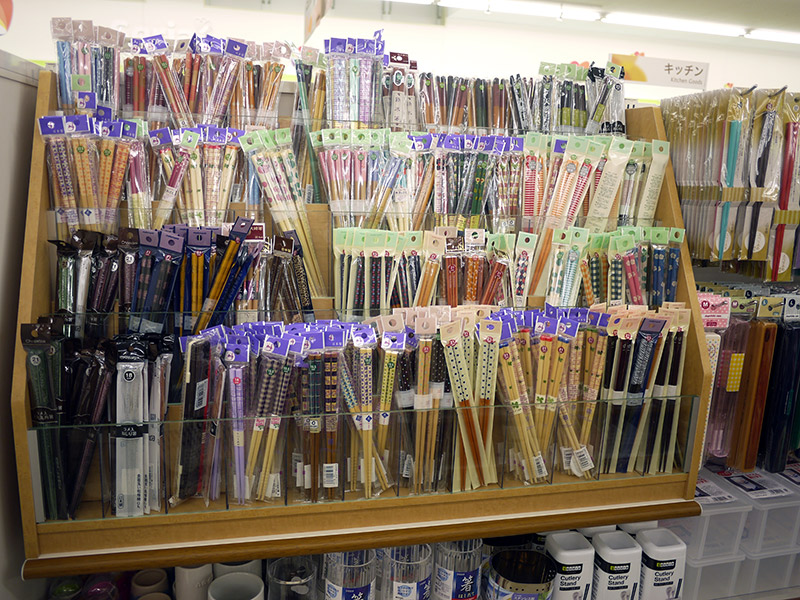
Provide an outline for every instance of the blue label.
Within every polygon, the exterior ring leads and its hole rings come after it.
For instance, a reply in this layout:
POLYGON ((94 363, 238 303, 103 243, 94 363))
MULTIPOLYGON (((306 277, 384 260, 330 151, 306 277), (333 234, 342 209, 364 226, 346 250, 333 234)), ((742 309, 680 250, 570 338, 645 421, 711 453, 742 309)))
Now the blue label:
POLYGON ((60 116, 54 117, 40 117, 39 122, 40 133, 43 135, 64 134, 65 130, 65 126, 64 117, 60 116))
POLYGON ((229 39, 227 42, 225 49, 225 53, 237 56, 237 57, 244 58, 246 54, 248 49, 248 45, 240 41, 229 39))
POLYGON ((369 600, 371 596, 371 584, 366 584, 368 585, 353 588, 347 587, 342 588, 342 600, 369 600))
POLYGON ((479 569, 466 572, 454 572, 454 578, 452 596, 452 600, 473 600, 477 598, 479 586, 478 583, 478 575, 479 569))
POLYGON ((430 600, 432 591, 431 584, 431 578, 430 576, 417 583, 417 600, 430 600))

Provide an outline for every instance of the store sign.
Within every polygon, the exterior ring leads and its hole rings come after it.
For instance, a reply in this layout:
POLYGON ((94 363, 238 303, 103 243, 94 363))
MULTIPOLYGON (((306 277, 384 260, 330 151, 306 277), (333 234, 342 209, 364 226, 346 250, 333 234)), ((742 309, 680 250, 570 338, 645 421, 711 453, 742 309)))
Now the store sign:
POLYGON ((304 28, 304 44, 310 37, 332 5, 332 0, 305 0, 304 28))
POLYGON ((654 85, 687 88, 702 90, 706 89, 709 67, 709 63, 691 61, 655 58, 633 55, 613 54, 609 57, 611 61, 624 67, 626 81, 642 82, 654 85))

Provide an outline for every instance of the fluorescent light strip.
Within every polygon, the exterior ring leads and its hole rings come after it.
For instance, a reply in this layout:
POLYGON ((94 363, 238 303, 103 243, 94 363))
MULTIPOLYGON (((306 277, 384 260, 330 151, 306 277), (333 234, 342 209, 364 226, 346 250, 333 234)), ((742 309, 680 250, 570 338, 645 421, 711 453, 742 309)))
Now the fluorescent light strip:
POLYGON ((650 15, 620 12, 611 12, 601 19, 604 23, 664 30, 735 37, 745 36, 746 29, 740 26, 701 21, 697 21, 650 15))
POLYGON ((523 0, 490 0, 489 5, 489 12, 542 17, 557 18, 561 17, 561 8, 559 4, 554 3, 538 2, 523 0))
POLYGON ((746 34, 746 37, 750 39, 793 44, 800 44, 800 32, 782 30, 762 29, 753 29, 746 34))
POLYGON ((590 8, 586 8, 573 5, 562 4, 560 17, 567 20, 590 21, 599 21, 602 15, 598 10, 590 8))
POLYGON ((447 8, 451 8, 472 10, 487 11, 489 4, 488 0, 438 0, 438 6, 447 8))

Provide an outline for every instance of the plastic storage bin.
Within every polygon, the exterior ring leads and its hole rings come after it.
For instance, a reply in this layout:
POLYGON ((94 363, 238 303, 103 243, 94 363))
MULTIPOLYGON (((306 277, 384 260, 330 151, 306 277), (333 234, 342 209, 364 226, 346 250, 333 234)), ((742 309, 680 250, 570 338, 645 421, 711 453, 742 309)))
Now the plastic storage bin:
POLYGON ((720 598, 728 598, 734 594, 738 575, 742 563, 745 559, 744 552, 737 555, 720 560, 711 558, 697 560, 687 557, 685 573, 685 588, 681 598, 688 600, 712 600, 720 598))
POLYGON ((714 560, 721 562, 739 555, 741 541, 747 515, 752 509, 752 505, 722 486, 717 476, 703 469, 699 475, 699 480, 706 482, 704 489, 715 495, 706 497, 707 500, 700 499, 702 514, 697 517, 661 520, 660 525, 669 529, 687 544, 687 557, 697 561, 714 560))
POLYGON ((739 570, 734 591, 734 595, 740 595, 765 592, 771 590, 787 588, 794 562, 795 556, 794 552, 789 553, 777 551, 766 552, 752 554, 748 553, 739 570))
POLYGON ((795 554, 793 564, 790 571, 790 575, 788 585, 788 587, 800 587, 800 554, 795 554))
POLYGON ((800 496, 791 489, 788 483, 784 483, 775 477, 757 470, 752 473, 735 475, 740 486, 735 485, 729 478, 721 477, 724 489, 730 491, 744 502, 752 505, 752 510, 747 513, 744 530, 742 534, 741 549, 750 556, 771 552, 780 553, 794 548, 800 521, 800 496), (741 488, 755 489, 754 493, 773 494, 769 497, 755 498, 741 488), (790 490, 788 494, 779 496, 773 495, 779 487, 790 490))
POLYGON ((727 598, 734 595, 739 571, 742 564, 746 557, 744 552, 734 556, 726 558, 721 561, 717 559, 707 559, 695 560, 687 557, 685 573, 685 588, 681 597, 687 600, 715 600, 719 598, 727 598))

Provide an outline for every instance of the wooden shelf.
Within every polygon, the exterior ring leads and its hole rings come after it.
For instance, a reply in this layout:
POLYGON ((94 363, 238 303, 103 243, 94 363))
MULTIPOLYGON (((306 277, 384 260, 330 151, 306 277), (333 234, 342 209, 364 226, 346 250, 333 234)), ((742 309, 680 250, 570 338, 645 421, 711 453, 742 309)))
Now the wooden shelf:
MULTIPOLYGON (((689 433, 693 436, 691 472, 650 477, 612 476, 596 481, 556 481, 550 485, 488 490, 432 496, 378 498, 374 500, 282 506, 266 505, 211 511, 199 501, 191 501, 169 513, 129 519, 103 518, 99 502, 88 502, 82 510, 85 521, 35 523, 27 431, 30 426, 24 352, 17 340, 11 402, 26 560, 23 577, 36 577, 275 556, 510 534, 697 515, 701 508, 692 500, 702 447, 702 431, 689 433)), ((49 197, 44 148, 40 135, 34 135, 18 320, 17 324, 32 322, 50 310, 51 274, 47 236, 49 197)), ((695 314, 687 351, 683 393, 700 397, 698 423, 705 424, 711 377, 689 254, 684 244, 677 298, 692 305, 695 314)), ((659 109, 628 110, 628 130, 633 138, 666 138, 659 109)), ((664 183, 656 217, 664 225, 683 226, 671 165, 664 183)), ((313 230, 321 265, 330 265, 330 216, 326 206, 313 206, 313 230)), ((36 116, 55 111, 55 78, 52 72, 41 71, 36 116)), ((317 308, 331 308, 331 298, 315 299, 317 308)))

